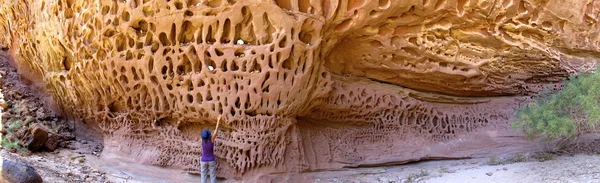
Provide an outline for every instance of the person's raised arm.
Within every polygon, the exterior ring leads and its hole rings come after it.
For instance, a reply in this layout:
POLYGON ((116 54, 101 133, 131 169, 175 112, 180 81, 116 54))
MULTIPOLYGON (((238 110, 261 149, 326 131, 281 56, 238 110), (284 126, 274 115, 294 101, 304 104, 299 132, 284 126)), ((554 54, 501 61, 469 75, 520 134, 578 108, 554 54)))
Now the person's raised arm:
POLYGON ((214 131, 214 133, 211 138, 211 141, 214 142, 216 141, 214 141, 219 131, 217 130, 219 130, 219 126, 221 118, 221 116, 219 116, 218 119, 217 123, 216 128, 214 131))

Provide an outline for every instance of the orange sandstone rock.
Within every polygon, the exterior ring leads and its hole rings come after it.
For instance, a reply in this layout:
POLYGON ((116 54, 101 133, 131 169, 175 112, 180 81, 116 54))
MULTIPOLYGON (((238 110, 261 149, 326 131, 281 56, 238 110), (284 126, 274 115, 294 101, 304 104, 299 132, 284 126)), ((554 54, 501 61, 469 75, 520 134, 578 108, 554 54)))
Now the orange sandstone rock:
POLYGON ((2 0, 0 9, 0 44, 9 47, 23 75, 33 81, 43 82, 60 108, 104 139, 104 157, 123 157, 147 164, 175 167, 188 171, 198 171, 201 150, 199 142, 201 129, 214 127, 217 116, 222 115, 227 119, 217 141, 216 156, 220 158, 219 175, 227 178, 258 175, 265 173, 333 169, 342 167, 400 163, 423 159, 467 157, 528 150, 534 147, 508 127, 514 108, 545 87, 560 87, 556 82, 578 71, 592 69, 598 61, 598 2, 545 0, 423 0, 419 1, 365 0, 286 0, 264 1, 238 0, 80 0, 2 0))

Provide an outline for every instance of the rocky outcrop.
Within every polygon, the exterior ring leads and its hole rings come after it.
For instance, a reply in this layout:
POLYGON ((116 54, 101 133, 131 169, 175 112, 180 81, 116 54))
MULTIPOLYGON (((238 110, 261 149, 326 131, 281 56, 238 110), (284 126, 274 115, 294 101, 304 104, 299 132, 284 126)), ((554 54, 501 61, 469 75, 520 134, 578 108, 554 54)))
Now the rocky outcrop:
POLYGON ((286 0, 264 1, 229 0, 186 0, 72 1, 3 0, 0 9, 0 34, 0 43, 10 48, 22 73, 33 81, 42 81, 62 110, 87 126, 86 130, 96 131, 104 142, 103 156, 137 160, 142 163, 174 167, 189 171, 198 172, 200 150, 200 130, 213 127, 219 114, 227 119, 218 138, 219 176, 231 178, 277 172, 302 171, 399 163, 427 159, 471 157, 530 150, 536 148, 510 128, 509 121, 513 116, 513 110, 542 89, 560 89, 559 81, 579 71, 592 69, 599 60, 597 15, 600 5, 594 1, 524 0, 423 0, 419 1, 363 0, 286 0))
POLYGON ((0 74, 2 82, 0 82, 0 89, 3 95, 1 98, 5 98, 0 103, 4 102, 4 109, 0 109, 2 113, 2 128, 0 131, 2 134, 2 146, 10 151, 27 149, 32 152, 46 150, 53 150, 67 145, 68 141, 73 139, 72 128, 72 123, 66 121, 50 109, 43 105, 44 97, 49 97, 41 94, 39 91, 29 87, 31 82, 20 76, 6 52, 0 50, 0 74))

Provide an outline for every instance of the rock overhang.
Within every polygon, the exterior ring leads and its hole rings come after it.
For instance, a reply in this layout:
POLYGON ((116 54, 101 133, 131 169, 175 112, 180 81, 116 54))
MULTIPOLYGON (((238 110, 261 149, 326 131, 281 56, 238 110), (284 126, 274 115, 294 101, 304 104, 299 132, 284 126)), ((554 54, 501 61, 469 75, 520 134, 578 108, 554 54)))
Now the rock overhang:
POLYGON ((106 156, 133 157, 142 163, 175 167, 189 171, 198 171, 200 151, 199 132, 214 125, 217 116, 222 115, 227 119, 215 154, 221 159, 219 174, 226 177, 250 176, 266 172, 282 172, 327 169, 437 157, 481 156, 484 148, 498 148, 511 143, 525 143, 524 138, 501 138, 515 134, 508 125, 513 109, 544 88, 560 88, 559 81, 581 69, 590 70, 597 63, 598 31, 594 18, 598 11, 598 3, 569 3, 549 1, 481 0, 368 1, 364 0, 334 1, 259 1, 225 0, 155 1, 141 0, 119 1, 13 1, 2 1, 0 27, 0 44, 9 46, 20 67, 34 72, 30 77, 44 82, 58 104, 68 113, 103 134, 106 156))

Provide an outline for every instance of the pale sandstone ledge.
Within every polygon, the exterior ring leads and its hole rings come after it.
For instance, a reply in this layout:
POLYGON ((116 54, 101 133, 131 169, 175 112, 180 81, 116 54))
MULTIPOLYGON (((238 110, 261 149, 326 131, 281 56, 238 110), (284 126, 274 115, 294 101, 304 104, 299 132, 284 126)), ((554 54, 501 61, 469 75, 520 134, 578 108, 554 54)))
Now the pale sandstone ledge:
POLYGON ((43 82, 60 108, 86 126, 85 131, 104 141, 106 157, 125 157, 136 162, 198 172, 200 151, 199 134, 202 129, 214 126, 217 116, 222 115, 228 119, 218 139, 219 175, 227 178, 248 177, 269 173, 305 171, 399 163, 423 159, 474 157, 537 150, 535 146, 509 127, 514 108, 545 87, 560 88, 559 81, 580 70, 592 70, 600 58, 597 20, 600 4, 594 1, 532 0, 425 0, 419 1, 367 0, 329 1, 325 0, 275 1, 228 0, 162 0, 88 1, 2 0, 0 4, 0 35, 0 45, 8 45, 21 73, 33 81, 43 82))

